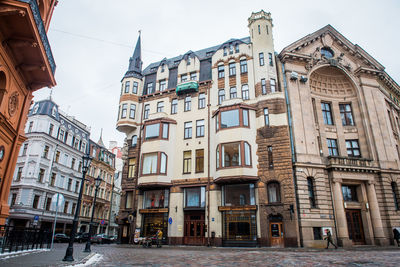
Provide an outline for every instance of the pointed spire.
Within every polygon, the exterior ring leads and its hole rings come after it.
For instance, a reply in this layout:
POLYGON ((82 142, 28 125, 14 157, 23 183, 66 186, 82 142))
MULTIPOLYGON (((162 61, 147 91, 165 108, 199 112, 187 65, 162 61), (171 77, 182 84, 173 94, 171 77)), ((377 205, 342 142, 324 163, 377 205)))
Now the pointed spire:
POLYGON ((133 55, 130 59, 129 62, 129 66, 128 70, 125 75, 125 77, 134 77, 141 78, 142 76, 142 69, 141 50, 141 32, 139 29, 139 34, 133 55))
POLYGON ((103 129, 101 127, 101 132, 100 137, 98 142, 97 142, 100 146, 105 147, 104 144, 103 140, 102 139, 102 133, 103 129))

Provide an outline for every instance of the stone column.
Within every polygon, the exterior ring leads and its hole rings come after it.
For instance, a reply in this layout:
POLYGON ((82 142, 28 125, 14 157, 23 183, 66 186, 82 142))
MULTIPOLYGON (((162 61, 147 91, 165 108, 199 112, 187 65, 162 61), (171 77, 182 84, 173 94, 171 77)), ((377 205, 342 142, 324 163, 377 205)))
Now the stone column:
POLYGON ((333 198, 335 213, 336 224, 338 236, 338 245, 342 246, 343 247, 348 247, 352 246, 352 243, 349 237, 347 225, 347 221, 345 212, 342 192, 341 188, 341 184, 342 180, 340 179, 332 179, 333 191, 333 198))
POLYGON ((389 245, 388 239, 386 239, 383 230, 382 222, 378 203, 375 188, 374 181, 368 181, 367 186, 367 194, 370 214, 372 225, 373 226, 374 240, 376 245, 384 246, 389 245))

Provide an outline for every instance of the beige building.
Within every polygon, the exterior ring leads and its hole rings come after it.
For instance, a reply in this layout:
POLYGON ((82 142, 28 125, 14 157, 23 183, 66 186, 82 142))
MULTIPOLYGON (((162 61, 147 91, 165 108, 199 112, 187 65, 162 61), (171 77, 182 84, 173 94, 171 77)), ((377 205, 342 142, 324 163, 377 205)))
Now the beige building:
POLYGON ((330 229, 340 246, 350 246, 356 244, 387 245, 393 241, 392 228, 400 226, 399 187, 400 179, 399 164, 399 107, 400 87, 384 70, 383 66, 359 46, 353 44, 329 25, 287 46, 278 56, 283 64, 283 76, 288 97, 290 127, 293 138, 294 156, 295 162, 294 167, 299 209, 300 237, 304 246, 324 246, 323 233, 326 227, 330 229))
POLYGON ((197 51, 189 51, 183 55, 151 64, 142 71, 140 36, 130 61, 129 68, 122 81, 117 129, 126 134, 126 143, 123 149, 124 153, 121 206, 118 219, 121 242, 133 242, 135 230, 141 237, 153 235, 159 228, 163 231, 166 242, 170 244, 246 246, 266 245, 271 246, 298 246, 298 231, 295 196, 291 163, 290 141, 284 91, 280 85, 273 43, 271 14, 261 11, 250 15, 248 22, 250 36, 240 39, 231 39, 222 44, 197 51))

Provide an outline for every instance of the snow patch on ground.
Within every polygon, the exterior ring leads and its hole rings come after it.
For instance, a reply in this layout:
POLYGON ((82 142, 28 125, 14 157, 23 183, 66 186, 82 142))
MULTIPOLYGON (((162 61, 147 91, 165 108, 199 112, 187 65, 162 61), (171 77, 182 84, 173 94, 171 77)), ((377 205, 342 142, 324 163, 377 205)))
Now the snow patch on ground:
POLYGON ((46 251, 50 251, 50 249, 30 249, 28 250, 20 251, 8 252, 4 253, 0 253, 0 260, 3 260, 16 257, 19 256, 27 255, 33 253, 37 253, 46 251))
POLYGON ((80 263, 80 264, 65 266, 68 267, 79 267, 92 266, 99 262, 103 259, 103 255, 95 253, 97 254, 94 255, 88 260, 84 263, 80 263))

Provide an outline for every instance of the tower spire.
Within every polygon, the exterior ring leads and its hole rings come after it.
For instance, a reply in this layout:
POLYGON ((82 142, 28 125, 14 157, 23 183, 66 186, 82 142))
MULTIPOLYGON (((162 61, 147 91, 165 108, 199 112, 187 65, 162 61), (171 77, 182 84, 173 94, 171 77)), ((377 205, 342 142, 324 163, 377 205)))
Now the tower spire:
POLYGON ((101 130, 99 141, 97 142, 99 145, 104 147, 104 143, 102 139, 102 135, 103 129, 102 127, 101 130))
POLYGON ((142 76, 142 69, 141 50, 141 30, 138 31, 139 34, 135 48, 132 56, 129 61, 129 65, 128 70, 125 75, 125 77, 134 77, 141 78, 142 76))

